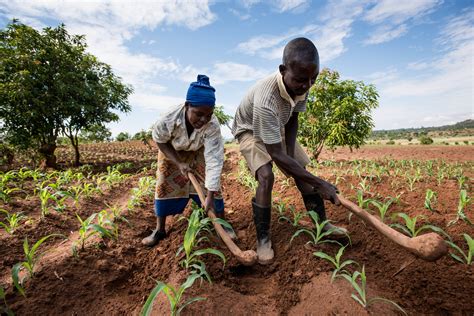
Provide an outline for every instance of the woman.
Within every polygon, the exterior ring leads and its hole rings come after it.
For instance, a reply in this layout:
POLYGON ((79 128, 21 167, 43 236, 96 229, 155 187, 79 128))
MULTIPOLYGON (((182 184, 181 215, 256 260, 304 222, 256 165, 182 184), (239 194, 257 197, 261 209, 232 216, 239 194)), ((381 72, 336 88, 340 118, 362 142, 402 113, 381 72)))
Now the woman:
POLYGON ((155 195, 155 213, 157 217, 156 227, 152 234, 142 240, 142 244, 152 247, 166 237, 165 225, 167 216, 182 213, 191 197, 200 206, 198 195, 188 177, 188 172, 192 172, 200 179, 205 179, 204 185, 207 190, 207 194, 204 204, 205 211, 213 208, 218 217, 223 218, 224 210, 224 205, 220 190, 220 179, 224 158, 224 149, 219 122, 213 114, 215 103, 215 89, 210 85, 209 78, 204 75, 198 75, 197 81, 190 84, 187 94, 185 103, 174 108, 158 121, 153 128, 153 140, 157 143, 159 150, 157 172, 157 181, 155 195))

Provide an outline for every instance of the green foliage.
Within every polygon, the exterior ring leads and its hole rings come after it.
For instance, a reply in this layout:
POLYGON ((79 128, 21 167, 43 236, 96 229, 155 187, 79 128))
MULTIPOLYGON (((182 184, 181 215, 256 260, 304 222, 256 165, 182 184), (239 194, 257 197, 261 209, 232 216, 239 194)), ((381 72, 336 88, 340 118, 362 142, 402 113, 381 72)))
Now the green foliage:
POLYGON ((336 277, 340 276, 340 273, 343 273, 348 274, 348 273, 344 268, 349 265, 354 264, 358 265, 356 261, 350 260, 346 260, 342 262, 341 263, 341 258, 343 253, 345 249, 345 246, 342 246, 338 251, 335 257, 330 256, 323 252, 318 251, 313 253, 314 256, 321 258, 328 261, 333 264, 335 268, 332 274, 331 279, 331 283, 333 282, 336 277))
POLYGON ((89 142, 106 142, 111 140, 111 136, 112 134, 109 128, 108 128, 102 124, 95 124, 81 130, 79 136, 82 141, 89 142))
POLYGON ((394 199, 390 198, 385 202, 381 202, 374 200, 371 201, 371 204, 375 206, 379 212, 380 218, 383 223, 385 220, 385 216, 387 213, 389 208, 394 201, 394 199))
POLYGON ((0 286, 0 300, 3 300, 3 305, 0 310, 0 314, 5 314, 8 316, 14 316, 14 315, 13 311, 11 311, 7 304, 5 291, 1 285, 0 286))
POLYGON ((250 189, 254 193, 258 185, 258 183, 255 179, 251 174, 247 166, 245 159, 240 159, 238 165, 238 181, 243 185, 250 189))
POLYGON ((205 298, 196 297, 189 299, 185 302, 181 302, 184 292, 193 285, 196 280, 203 277, 197 273, 191 273, 187 278, 184 283, 180 285, 178 289, 169 284, 164 283, 156 280, 157 285, 153 289, 147 299, 140 313, 140 316, 147 316, 151 315, 153 307, 153 303, 157 296, 162 292, 165 294, 170 304, 171 316, 179 315, 184 308, 190 304, 199 301, 205 300, 205 298))
POLYGON ((464 211, 467 205, 470 203, 471 199, 468 195, 466 190, 461 190, 460 193, 458 206, 456 218, 448 223, 448 227, 456 223, 460 219, 464 221, 470 225, 474 225, 473 224, 466 215, 464 211))
POLYGON ((420 144, 427 145, 429 145, 433 143, 433 139, 427 136, 421 136, 419 139, 420 144))
POLYGON ((84 250, 86 241, 94 235, 99 234, 103 239, 108 238, 118 239, 118 226, 114 223, 112 218, 108 214, 105 210, 101 211, 101 212, 92 214, 88 218, 84 220, 77 214, 75 214, 81 226, 80 227, 78 232, 79 234, 79 239, 73 243, 72 250, 74 256, 78 256, 77 246, 80 245, 82 250, 84 250), (98 223, 95 225, 94 220, 98 215, 98 223))
POLYGON ((6 133, 8 141, 12 144, 24 148, 34 147, 46 160, 46 166, 55 167, 56 159, 54 154, 58 137, 61 133, 69 137, 74 147, 78 148, 78 133, 83 129, 98 124, 119 120, 118 112, 127 112, 131 110, 126 97, 132 92, 131 88, 121 83, 121 79, 114 75, 110 66, 97 60, 97 58, 86 51, 87 47, 84 35, 69 35, 63 23, 55 28, 47 27, 40 31, 13 20, 0 34, 0 93, 1 97, 0 116, 2 123, 2 131, 6 133))
POLYGON ((213 113, 214 115, 217 119, 220 125, 225 125, 230 129, 231 129, 229 125, 230 119, 231 121, 233 117, 225 113, 224 110, 223 106, 216 106, 213 113))
MULTIPOLYGON (((211 229, 212 219, 204 216, 205 212, 202 208, 194 206, 191 214, 189 218, 184 218, 189 222, 185 234, 183 244, 178 250, 177 257, 184 249, 185 257, 181 262, 181 264, 186 270, 191 269, 195 271, 200 271, 201 275, 205 276, 210 283, 211 279, 205 268, 205 264, 199 257, 206 254, 210 254, 218 256, 222 260, 225 266, 226 260, 224 254, 220 251, 212 248, 198 249, 197 248, 202 241, 208 240, 207 236, 199 236, 203 231, 210 233, 211 229)), ((220 219, 216 219, 220 224, 227 227, 231 227, 228 223, 220 219)))
POLYGON ((424 205, 425 208, 433 212, 434 211, 433 207, 433 203, 436 202, 437 197, 437 193, 431 190, 432 189, 427 189, 425 196, 425 200, 424 205))
POLYGON ((447 241, 448 245, 452 247, 453 249, 457 251, 458 254, 452 253, 450 253, 451 257, 453 257, 453 258, 461 263, 469 265, 473 263, 472 259, 474 256, 474 239, 468 235, 467 234, 463 234, 464 238, 465 239, 468 246, 468 252, 464 254, 463 250, 451 241, 447 241))
POLYGON ((374 85, 367 85, 360 81, 346 80, 341 80, 338 72, 323 68, 314 85, 310 90, 308 97, 307 110, 299 115, 299 129, 298 134, 300 142, 311 150, 316 159, 325 144, 332 149, 336 146, 348 146, 352 149, 360 147, 369 135, 374 125, 370 112, 378 106, 378 94, 374 85))
MULTIPOLYGON (((326 243, 336 243, 340 245, 339 241, 328 239, 324 239, 329 236, 333 233, 337 231, 337 228, 325 229, 326 224, 329 224, 329 220, 326 220, 319 222, 319 218, 316 212, 312 211, 308 211, 308 215, 309 215, 313 224, 312 229, 302 228, 296 231, 290 240, 290 243, 298 236, 303 233, 307 234, 312 239, 308 243, 315 246, 319 244, 326 243)), ((350 237, 347 235, 348 239, 350 237)))
POLYGON ((24 295, 24 290, 22 286, 23 280, 22 278, 21 280, 19 274, 22 268, 26 269, 32 279, 34 275, 34 270, 35 266, 38 261, 45 253, 37 254, 38 248, 48 239, 52 237, 59 236, 63 236, 59 234, 52 234, 39 239, 31 248, 26 237, 23 243, 23 248, 25 257, 25 261, 15 264, 12 270, 12 276, 13 282, 20 294, 24 295))
POLYGON ((399 223, 391 224, 390 226, 398 228, 411 237, 415 237, 419 235, 423 231, 430 230, 443 235, 449 238, 449 235, 440 228, 436 226, 428 224, 423 225, 418 228, 416 226, 418 218, 422 218, 422 215, 418 215, 412 218, 404 213, 399 213, 395 215, 404 220, 404 225, 398 224, 399 223))
POLYGON ((397 308, 401 312, 405 315, 408 315, 403 308, 396 303, 390 300, 381 297, 377 297, 367 298, 366 287, 366 281, 365 266, 363 266, 361 272, 355 271, 352 275, 344 274, 340 275, 348 281, 356 292, 355 294, 351 294, 351 297, 358 303, 365 308, 367 308, 375 302, 378 301, 386 303, 391 304, 397 308))
POLYGON ((131 139, 131 135, 127 132, 121 132, 117 135, 116 140, 117 141, 121 142, 126 141, 131 139))
POLYGON ((26 218, 27 217, 21 214, 23 213, 10 213, 6 210, 2 209, 0 209, 0 213, 1 212, 5 214, 6 223, 0 222, 0 226, 2 226, 8 234, 13 234, 14 231, 20 226, 20 222, 21 220, 26 218))
POLYGON ((279 221, 287 221, 287 222, 292 224, 294 227, 298 227, 299 225, 300 220, 304 217, 304 214, 301 212, 297 211, 295 207, 292 205, 288 206, 288 210, 289 209, 292 216, 291 220, 289 217, 282 215, 279 217, 279 221))

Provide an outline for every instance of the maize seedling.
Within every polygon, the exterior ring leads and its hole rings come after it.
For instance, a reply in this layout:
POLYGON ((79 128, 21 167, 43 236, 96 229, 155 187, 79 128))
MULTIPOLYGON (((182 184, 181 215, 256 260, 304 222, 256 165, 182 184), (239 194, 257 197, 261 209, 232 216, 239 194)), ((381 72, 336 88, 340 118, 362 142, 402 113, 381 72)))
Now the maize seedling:
POLYGON ((335 278, 339 276, 340 277, 339 273, 344 273, 348 274, 348 271, 344 270, 345 267, 351 265, 349 264, 354 264, 358 265, 358 263, 353 260, 346 260, 342 262, 341 261, 341 257, 346 247, 347 246, 342 246, 338 251, 335 257, 330 256, 325 253, 320 251, 316 252, 313 253, 314 256, 321 258, 328 261, 333 264, 335 268, 332 274, 331 279, 331 283, 333 282, 335 278))

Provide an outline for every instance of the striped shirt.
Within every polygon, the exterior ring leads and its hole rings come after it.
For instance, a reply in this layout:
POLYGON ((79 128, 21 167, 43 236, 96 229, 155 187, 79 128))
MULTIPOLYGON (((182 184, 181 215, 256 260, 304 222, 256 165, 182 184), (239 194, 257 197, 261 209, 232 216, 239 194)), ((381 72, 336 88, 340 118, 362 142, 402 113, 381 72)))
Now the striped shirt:
POLYGON ((173 109, 158 120, 154 125, 152 129, 152 136, 154 141, 158 143, 166 143, 170 142, 173 147, 176 151, 196 151, 204 146, 204 156, 206 168, 205 173, 205 187, 210 191, 219 191, 220 187, 220 179, 224 161, 224 149, 219 122, 213 114, 211 121, 198 130, 195 128, 189 137, 186 129, 185 112, 184 103, 173 109))
POLYGON ((281 143, 284 133, 284 127, 288 122, 293 112, 304 112, 306 108, 307 95, 296 96, 294 100, 289 96, 284 85, 282 76, 279 71, 256 83, 248 92, 241 102, 238 108, 233 122, 232 133, 236 139, 241 134, 247 131, 252 132, 254 137, 261 140, 266 144, 272 144, 281 143))

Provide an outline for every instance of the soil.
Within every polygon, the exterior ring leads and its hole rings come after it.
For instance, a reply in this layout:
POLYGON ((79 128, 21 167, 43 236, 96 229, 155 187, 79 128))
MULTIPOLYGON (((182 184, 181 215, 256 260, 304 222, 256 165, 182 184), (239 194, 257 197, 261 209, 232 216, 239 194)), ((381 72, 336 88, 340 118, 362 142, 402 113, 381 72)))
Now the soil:
MULTIPOLYGON (((144 248, 140 242, 153 228, 155 221, 152 198, 129 214, 126 210, 126 203, 142 172, 130 178, 116 188, 105 192, 103 196, 82 202, 67 214, 52 214, 39 221, 38 200, 16 199, 8 205, 38 219, 31 224, 20 228, 12 237, 0 230, 0 263, 3 267, 0 282, 6 290, 8 306, 18 315, 138 315, 157 279, 178 287, 187 277, 179 263, 182 257, 176 257, 176 253, 183 240, 187 221, 178 221, 178 217, 168 218, 168 237, 152 249, 144 248), (79 228, 73 212, 85 217, 117 203, 130 223, 120 223, 120 236, 118 241, 92 242, 76 258, 70 254, 71 241, 60 238, 50 239, 39 250, 49 252, 40 261, 34 278, 26 281, 26 298, 15 292, 10 279, 10 267, 22 259, 22 241, 26 237, 33 242, 50 233, 60 233, 68 237, 79 228)), ((314 256, 312 252, 321 251, 334 256, 339 248, 337 244, 308 245, 309 237, 302 235, 290 241, 297 228, 279 219, 275 208, 272 215, 272 241, 276 259, 269 265, 242 266, 230 253, 218 237, 212 235, 206 245, 223 251, 228 260, 225 265, 216 256, 206 256, 204 260, 213 283, 198 282, 184 294, 184 298, 202 297, 207 299, 187 306, 182 315, 204 314, 209 315, 396 315, 401 314, 389 304, 376 302, 364 309, 350 296, 354 291, 347 281, 340 279, 330 283, 331 264, 314 256)), ((343 258, 354 260, 366 268, 368 297, 381 297, 392 300, 401 306, 411 315, 474 315, 474 268, 455 261, 448 255, 435 262, 427 262, 416 258, 393 243, 362 222, 342 207, 326 203, 328 218, 349 230, 352 244, 347 246, 343 258)), ((474 235, 474 227, 461 220, 448 227, 456 212, 459 195, 458 183, 454 180, 446 180, 440 187, 434 182, 421 182, 416 184, 416 190, 410 191, 401 185, 394 191, 387 177, 372 185, 371 190, 383 196, 401 195, 402 202, 393 206, 389 213, 404 212, 411 216, 423 215, 427 218, 421 221, 442 227, 463 250, 467 250, 462 234, 474 235), (428 187, 440 193, 435 213, 424 209, 424 193, 428 187)), ((237 244, 242 250, 255 249, 256 239, 251 207, 252 192, 238 182, 238 162, 240 157, 237 148, 227 149, 223 180, 223 191, 228 219, 239 237, 237 244)), ((447 161, 473 161, 474 148, 467 146, 457 150, 447 146, 438 151, 422 146, 397 147, 379 148, 367 146, 350 154, 346 150, 326 151, 321 155, 322 160, 373 159, 388 155, 395 159, 432 159, 441 158, 447 161)), ((294 185, 283 185, 283 176, 279 175, 274 186, 276 195, 283 197, 298 210, 304 211, 302 199, 294 185)), ((343 195, 355 201, 352 185, 357 185, 356 177, 345 176, 345 181, 338 186, 343 195)), ((161 293, 154 304, 154 315, 169 314, 169 304, 161 293)), ((318 175, 331 181, 332 174, 319 169, 318 175)), ((465 214, 474 222, 473 206, 469 206, 465 214)), ((466 173, 470 178, 474 177, 472 166, 466 173)), ((188 207, 184 215, 191 214, 188 207)))

